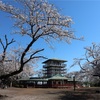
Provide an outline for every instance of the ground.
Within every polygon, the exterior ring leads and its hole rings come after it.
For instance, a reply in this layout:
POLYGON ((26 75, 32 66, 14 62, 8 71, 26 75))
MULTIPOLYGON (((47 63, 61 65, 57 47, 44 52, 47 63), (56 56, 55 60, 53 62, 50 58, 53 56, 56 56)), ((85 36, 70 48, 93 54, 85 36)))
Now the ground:
POLYGON ((5 89, 0 89, 0 96, 1 94, 0 100, 100 100, 100 94, 99 92, 100 88, 88 88, 76 89, 76 91, 73 91, 73 89, 59 89, 45 88, 46 89, 40 88, 9 88, 5 89))

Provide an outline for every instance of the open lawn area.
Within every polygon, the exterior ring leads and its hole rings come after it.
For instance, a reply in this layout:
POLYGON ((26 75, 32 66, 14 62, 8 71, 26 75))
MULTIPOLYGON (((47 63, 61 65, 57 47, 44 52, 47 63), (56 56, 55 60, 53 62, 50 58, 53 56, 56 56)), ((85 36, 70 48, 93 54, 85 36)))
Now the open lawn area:
POLYGON ((9 88, 5 89, 0 89, 0 100, 100 100, 100 94, 99 92, 100 88, 88 88, 76 89, 75 93, 73 90, 74 89, 59 89, 45 88, 46 89, 40 88, 9 88), (2 96, 3 94, 3 98, 2 96))

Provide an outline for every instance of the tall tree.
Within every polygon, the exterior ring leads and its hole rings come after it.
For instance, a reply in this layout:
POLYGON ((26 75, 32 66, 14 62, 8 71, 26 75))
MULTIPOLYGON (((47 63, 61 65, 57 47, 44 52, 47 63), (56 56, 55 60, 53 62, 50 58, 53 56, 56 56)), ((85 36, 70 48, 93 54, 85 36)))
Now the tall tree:
POLYGON ((80 59, 76 58, 74 60, 74 64, 71 66, 79 64, 78 65, 80 66, 81 70, 82 73, 86 73, 84 74, 86 75, 91 78, 89 79, 92 80, 94 76, 100 77, 100 47, 99 43, 98 45, 94 43, 92 43, 92 46, 87 47, 83 48, 85 49, 85 54, 83 58, 78 58, 80 59))
POLYGON ((24 65, 30 61, 36 58, 43 58, 43 56, 37 54, 40 52, 44 50, 44 48, 36 50, 35 49, 29 53, 29 55, 28 52, 32 47, 37 48, 35 47, 34 46, 35 42, 39 40, 40 38, 44 39, 47 43, 51 43, 52 40, 56 40, 60 41, 63 40, 69 43, 71 39, 80 39, 75 37, 72 30, 70 30, 70 26, 72 22, 72 19, 70 17, 61 15, 55 7, 51 4, 50 4, 45 0, 12 0, 13 3, 11 5, 9 4, 4 3, 3 0, 1 0, 0 3, 0 10, 5 12, 11 15, 10 17, 14 19, 15 23, 14 22, 14 27, 16 27, 15 33, 18 34, 23 35, 21 36, 27 37, 31 40, 29 41, 28 41, 27 45, 24 49, 20 57, 20 68, 18 70, 11 72, 7 74, 1 75, 0 78, 5 78, 19 73, 24 70, 23 69, 24 65), (13 5, 14 3, 14 7, 13 5), (27 53, 28 55, 27 57, 27 53))

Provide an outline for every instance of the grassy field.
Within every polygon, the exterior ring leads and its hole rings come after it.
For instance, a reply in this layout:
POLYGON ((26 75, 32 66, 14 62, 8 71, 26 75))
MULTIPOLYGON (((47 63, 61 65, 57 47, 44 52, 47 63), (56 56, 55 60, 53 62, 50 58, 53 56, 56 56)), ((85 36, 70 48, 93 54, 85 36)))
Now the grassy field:
POLYGON ((73 89, 61 89, 45 88, 46 89, 40 88, 12 88, 4 89, 0 89, 0 95, 3 95, 4 97, 1 96, 0 99, 1 100, 100 100, 100 92, 99 94, 100 89, 99 87, 97 88, 88 88, 76 89, 76 91, 73 91, 73 89))

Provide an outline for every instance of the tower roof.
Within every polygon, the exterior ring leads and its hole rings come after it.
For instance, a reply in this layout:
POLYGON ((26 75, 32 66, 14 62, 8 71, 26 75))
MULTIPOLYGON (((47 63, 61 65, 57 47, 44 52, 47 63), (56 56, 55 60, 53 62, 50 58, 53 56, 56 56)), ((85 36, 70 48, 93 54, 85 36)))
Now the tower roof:
POLYGON ((68 78, 64 76, 60 75, 62 74, 58 74, 54 76, 53 75, 50 79, 49 77, 49 80, 68 80, 68 78))
POLYGON ((63 62, 67 62, 67 60, 56 59, 52 58, 54 59, 49 59, 43 62, 44 63, 46 63, 50 61, 56 61, 63 62))

